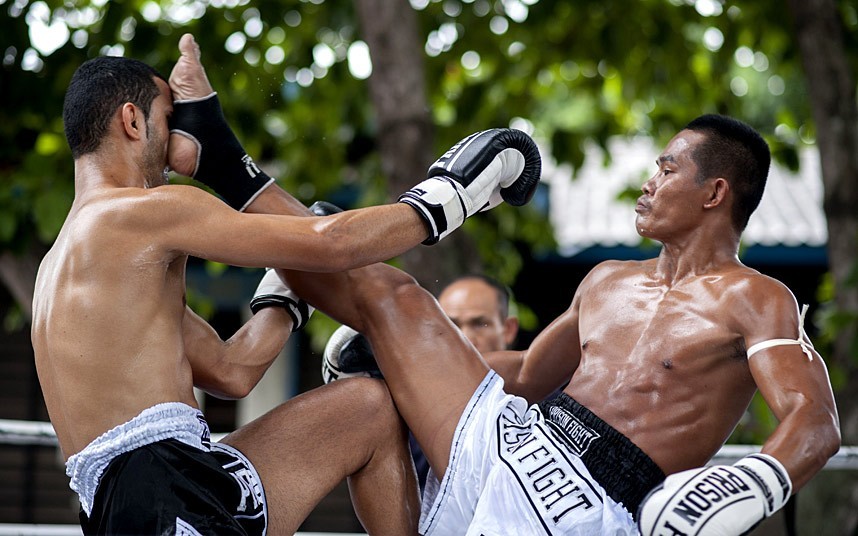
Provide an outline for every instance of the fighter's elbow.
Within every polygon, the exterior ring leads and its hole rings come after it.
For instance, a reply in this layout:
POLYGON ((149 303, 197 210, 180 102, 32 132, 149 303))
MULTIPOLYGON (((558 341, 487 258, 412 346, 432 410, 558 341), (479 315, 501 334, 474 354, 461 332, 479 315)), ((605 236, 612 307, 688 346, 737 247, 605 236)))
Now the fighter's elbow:
POLYGON ((360 268, 378 260, 367 254, 368 249, 365 243, 354 236, 343 232, 333 231, 326 234, 323 242, 326 246, 324 252, 325 263, 319 267, 319 272, 332 273, 346 272, 353 269, 360 268))
POLYGON ((221 360, 216 363, 211 363, 203 374, 195 375, 194 382, 196 387, 217 398, 225 400, 235 400, 247 397, 262 376, 251 369, 221 360))
POLYGON ((807 446, 804 450, 804 454, 809 464, 819 470, 823 468, 833 456, 837 454, 841 446, 841 435, 839 427, 836 420, 824 419, 820 419, 816 425, 806 430, 809 441, 806 442, 807 446))
POLYGON ((835 455, 840 449, 842 440, 838 414, 836 408, 832 402, 830 407, 818 408, 815 429, 815 435, 818 436, 818 444, 820 453, 827 459, 835 455))
POLYGON ((304 269, 308 271, 313 271, 321 273, 333 273, 346 271, 361 266, 361 248, 354 237, 349 234, 342 226, 333 221, 329 222, 319 222, 314 225, 313 243, 316 253, 307 257, 313 265, 304 269))
POLYGON ((363 264, 352 247, 347 244, 340 243, 336 249, 336 253, 332 255, 330 262, 326 267, 324 271, 330 273, 345 272, 362 266, 363 264))
POLYGON ((256 383, 246 378, 234 377, 224 381, 219 381, 216 385, 212 385, 205 389, 208 393, 218 398, 225 400, 237 400, 245 398, 249 395, 256 383))
POLYGON ((820 450, 825 457, 826 461, 830 458, 837 454, 842 444, 842 439, 839 426, 835 424, 828 426, 824 434, 825 438, 821 441, 820 450))

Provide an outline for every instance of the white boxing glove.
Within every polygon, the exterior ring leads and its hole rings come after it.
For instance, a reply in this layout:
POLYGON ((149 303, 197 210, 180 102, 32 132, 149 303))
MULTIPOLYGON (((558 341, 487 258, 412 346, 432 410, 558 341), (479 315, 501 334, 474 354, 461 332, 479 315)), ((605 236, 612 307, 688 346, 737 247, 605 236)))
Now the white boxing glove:
POLYGON ((538 185, 541 173, 541 158, 535 142, 524 132, 513 129, 493 129, 472 134, 456 144, 429 167, 427 179, 401 195, 399 201, 412 206, 425 222, 430 232, 423 244, 433 244, 463 224, 464 220, 478 212, 490 209, 504 201, 515 206, 524 205, 531 199, 538 185))
POLYGON ((340 379, 354 377, 361 377, 384 378, 378 367, 371 347, 368 340, 361 334, 348 326, 343 325, 336 330, 329 339, 324 351, 321 370, 324 383, 329 383, 340 379))
POLYGON ((284 308, 293 320, 293 332, 299 330, 305 326, 315 309, 289 289, 278 275, 274 269, 268 268, 258 286, 255 294, 250 303, 251 311, 255 314, 262 309, 274 306, 284 308))
POLYGON ((637 519, 641 533, 645 536, 738 536, 745 534, 783 506, 790 496, 792 489, 791 481, 783 465, 772 456, 760 453, 746 456, 732 465, 720 465, 683 471, 669 476, 644 499, 638 512, 637 519))

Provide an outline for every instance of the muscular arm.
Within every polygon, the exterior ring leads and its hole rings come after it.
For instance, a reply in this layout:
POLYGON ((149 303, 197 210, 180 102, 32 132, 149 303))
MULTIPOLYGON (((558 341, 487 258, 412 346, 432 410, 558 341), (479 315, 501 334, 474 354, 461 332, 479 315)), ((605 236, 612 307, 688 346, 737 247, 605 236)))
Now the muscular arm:
POLYGON ((246 397, 273 362, 287 341, 292 329, 292 319, 283 308, 272 307, 261 310, 225 342, 208 323, 186 306, 183 322, 183 336, 186 356, 192 368, 195 386, 219 398, 233 399, 246 397))
POLYGON ((148 232, 164 241, 166 249, 233 265, 259 267, 277 267, 314 272, 338 272, 390 259, 419 244, 427 235, 424 223, 413 209, 403 203, 398 203, 344 212, 332 216, 308 218, 279 215, 300 212, 299 205, 276 193, 280 189, 274 186, 267 188, 250 207, 271 205, 283 208, 276 214, 243 213, 234 210, 202 190, 186 186, 164 186, 144 192, 150 205, 139 213, 147 219, 148 232))
MULTIPOLYGON (((764 445, 762 451, 778 459, 786 468, 793 483, 793 492, 797 491, 815 475, 840 446, 840 436, 837 412, 825 364, 815 350, 811 361, 798 345, 784 345, 763 350, 749 358, 750 370, 760 392, 780 423, 764 445)), ((750 333, 745 337, 749 346, 766 339, 777 338, 795 339, 799 331, 798 313, 794 298, 786 289, 770 289, 769 296, 776 296, 769 301, 769 310, 761 311, 755 321, 748 324, 750 333)))
POLYGON ((485 356, 489 364, 505 380, 505 392, 523 397, 532 403, 543 399, 569 380, 577 367, 580 357, 580 343, 578 329, 577 294, 570 308, 554 321, 538 335, 526 351, 518 352, 508 351, 491 353, 485 356))
MULTIPOLYGON (((282 350, 292 331, 292 319, 282 307, 271 307, 263 309, 256 314, 225 342, 206 321, 186 306, 183 324, 185 352, 193 370, 195 387, 220 398, 231 399, 244 398, 255 386, 282 350)), ((295 216, 312 215, 306 207, 278 186, 272 184, 245 211, 250 213, 291 215, 295 216)))

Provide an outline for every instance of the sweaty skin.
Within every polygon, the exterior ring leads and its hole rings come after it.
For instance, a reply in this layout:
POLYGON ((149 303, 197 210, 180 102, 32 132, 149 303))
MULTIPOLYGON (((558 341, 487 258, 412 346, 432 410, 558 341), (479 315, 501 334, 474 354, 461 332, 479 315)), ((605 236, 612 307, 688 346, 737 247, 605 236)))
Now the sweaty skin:
MULTIPOLYGON (((253 337, 253 329, 268 330, 258 320, 229 342, 242 356, 239 364, 220 361, 209 345, 211 328, 184 306, 185 267, 188 254, 240 266, 302 265, 311 270, 340 270, 344 262, 357 265, 395 256, 425 239, 426 231, 414 210, 400 203, 321 218, 303 218, 241 214, 196 187, 163 184, 169 137, 167 118, 172 110, 172 94, 164 80, 155 79, 161 93, 154 101, 149 119, 144 121, 140 110, 129 103, 113 117, 117 138, 132 138, 130 143, 108 140, 116 149, 82 156, 75 165, 76 197, 59 236, 40 266, 35 289, 32 334, 37 369, 51 418, 65 457, 76 453, 100 434, 159 402, 178 401, 194 406, 193 383, 223 396, 243 396, 254 385, 286 340, 282 327, 264 338, 253 337), (190 373, 195 358, 213 362, 190 373)), ((266 311, 263 318, 278 314, 266 311)))
MULTIPOLYGON (((197 187, 165 184, 165 166, 188 173, 194 144, 168 149, 168 122, 174 98, 167 83, 153 76, 160 93, 153 102, 148 121, 139 107, 129 101, 115 111, 101 147, 75 160, 75 199, 58 237, 40 265, 36 281, 31 334, 37 370, 47 408, 66 460, 105 432, 161 402, 181 402, 196 408, 193 386, 227 399, 246 396, 278 355, 291 331, 292 321, 283 308, 271 307, 260 311, 226 342, 185 304, 185 269, 189 255, 240 266, 289 266, 313 271, 342 270, 394 257, 424 240, 428 233, 419 215, 405 204, 387 205, 308 219, 309 210, 276 186, 270 186, 241 214, 197 187), (273 198, 293 216, 260 215, 273 198)), ((369 380, 328 386, 292 399, 226 437, 223 441, 239 448, 255 464, 267 493, 270 534, 293 534, 316 504, 347 476, 357 515, 371 534, 415 534, 419 507, 416 481, 403 425, 382 382, 369 380)), ((211 92, 199 61, 199 50, 189 34, 179 43, 182 56, 173 73, 181 97, 202 97, 211 92)))
POLYGON ((808 360, 799 345, 772 347, 748 359, 746 349, 763 340, 775 338, 797 339, 800 332, 798 307, 790 291, 779 282, 743 265, 737 258, 739 235, 730 224, 729 185, 724 179, 709 179, 701 186, 695 182, 697 167, 691 156, 705 134, 681 130, 658 158, 658 172, 644 184, 636 209, 636 226, 640 235, 662 241, 663 250, 657 259, 645 261, 607 261, 594 268, 580 285, 569 309, 543 332, 526 352, 495 357, 492 363, 506 369, 507 389, 535 400, 556 384, 547 371, 559 369, 570 382, 564 391, 628 437, 669 474, 705 464, 734 430, 757 388, 781 423, 762 449, 784 463, 797 491, 839 447, 839 424, 827 373, 822 359, 808 360))
MULTIPOLYGON (((84 156, 76 170, 76 186, 80 186, 71 209, 55 243, 42 262, 36 282, 32 330, 36 364, 51 419, 66 459, 106 430, 137 415, 142 410, 160 402, 177 401, 196 407, 190 366, 183 354, 182 333, 185 257, 170 253, 150 239, 146 219, 138 208, 147 202, 147 193, 138 176, 152 177, 145 182, 155 187, 166 162, 168 133, 166 118, 173 108, 167 83, 157 80, 161 94, 153 103, 149 121, 136 121, 144 130, 135 141, 153 156, 144 162, 135 156, 109 164, 84 156)), ((123 108, 113 120, 122 122, 127 111, 123 108)))
POLYGON ((571 358, 578 356, 578 364, 565 391, 628 437, 668 473, 703 465, 719 449, 743 414, 756 389, 745 351, 742 313, 749 314, 754 305, 745 294, 755 287, 766 287, 772 292, 785 293, 775 282, 736 263, 729 263, 702 276, 691 276, 678 281, 667 281, 658 271, 657 261, 604 263, 591 273, 581 287, 572 308, 552 325, 541 344, 563 344, 567 341, 553 341, 552 334, 578 322, 577 352, 568 352, 571 358))
POLYGON ((438 476, 446 472, 455 426, 471 396, 491 365, 505 380, 505 391, 538 402, 569 381, 564 391, 635 443, 668 474, 704 465, 732 432, 757 388, 780 423, 762 449, 785 465, 796 491, 802 487, 839 448, 839 423, 827 372, 821 357, 809 361, 799 345, 772 347, 747 358, 746 349, 761 341, 776 338, 795 339, 799 333, 799 312, 794 297, 784 285, 741 264, 738 258, 739 233, 732 224, 730 183, 720 176, 696 183, 698 168, 691 155, 705 134, 684 130, 677 134, 658 158, 658 172, 643 185, 635 224, 640 234, 663 243, 659 258, 642 262, 609 261, 598 265, 579 286, 569 309, 545 329, 524 352, 495 352, 482 358, 447 318, 439 318, 440 309, 412 279, 388 266, 375 265, 342 275, 283 272, 291 288, 319 309, 367 336, 398 408, 438 476))

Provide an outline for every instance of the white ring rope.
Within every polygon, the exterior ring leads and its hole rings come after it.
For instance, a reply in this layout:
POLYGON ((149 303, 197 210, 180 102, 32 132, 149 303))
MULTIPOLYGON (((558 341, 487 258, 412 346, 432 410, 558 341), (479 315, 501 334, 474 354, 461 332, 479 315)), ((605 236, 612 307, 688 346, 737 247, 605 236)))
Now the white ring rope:
MULTIPOLYGON (((729 444, 723 446, 710 461, 707 465, 730 464, 749 454, 755 453, 761 451, 761 446, 757 445, 747 445, 729 444)), ((828 460, 824 468, 826 470, 853 470, 858 469, 858 446, 842 446, 836 454, 828 460)))
MULTIPOLYGON (((53 446, 57 445, 57 439, 52 425, 48 422, 23 421, 19 420, 0 419, 0 444, 27 445, 40 445, 53 446)), ((858 469, 858 446, 844 446, 826 463, 825 470, 851 470, 858 469)), ((724 445, 708 464, 727 464, 732 463, 749 454, 760 451, 761 447, 757 445, 724 445)), ((227 434, 212 434, 212 441, 218 441, 227 434)))
MULTIPOLYGON (((53 427, 49 422, 41 422, 0 419, 0 444, 56 446, 57 440, 53 427)), ((81 536, 81 528, 77 525, 15 524, 0 523, 0 536, 81 536)), ((843 446, 825 465, 825 470, 858 470, 858 446, 843 446)), ((708 464, 730 464, 751 453, 760 452, 760 445, 724 445, 708 464)), ((296 536, 334 536, 327 533, 297 533, 296 536)), ((226 434, 212 434, 212 439, 217 441, 226 434)), ((358 534, 348 535, 340 533, 336 536, 364 536, 358 534)))
MULTIPOLYGON (((82 536, 82 531, 79 525, 63 524, 52 525, 44 524, 10 524, 0 523, 0 536, 82 536)), ((298 532, 294 536, 366 536, 366 533, 330 533, 308 532, 298 532)))
POLYGON ((0 443, 18 445, 56 445, 57 441, 54 429, 49 422, 40 422, 0 419, 0 443))

